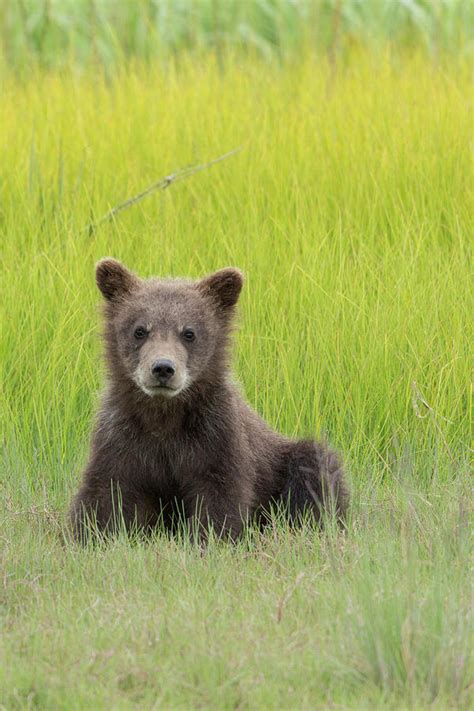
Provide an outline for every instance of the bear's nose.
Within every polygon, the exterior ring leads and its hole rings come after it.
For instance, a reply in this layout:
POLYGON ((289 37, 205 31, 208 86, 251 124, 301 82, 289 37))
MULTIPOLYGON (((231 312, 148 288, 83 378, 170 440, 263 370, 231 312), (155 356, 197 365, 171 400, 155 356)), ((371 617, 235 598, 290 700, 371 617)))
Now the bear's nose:
POLYGON ((153 374, 158 381, 162 384, 166 384, 172 377, 176 373, 175 364, 171 360, 167 359, 161 359, 154 362, 151 369, 153 374))

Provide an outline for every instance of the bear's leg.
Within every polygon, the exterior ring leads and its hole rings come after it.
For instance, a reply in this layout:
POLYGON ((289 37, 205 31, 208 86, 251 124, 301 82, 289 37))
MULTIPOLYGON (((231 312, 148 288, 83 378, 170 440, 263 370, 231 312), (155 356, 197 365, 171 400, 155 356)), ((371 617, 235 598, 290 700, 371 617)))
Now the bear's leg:
POLYGON ((160 521, 160 513, 159 500, 140 492, 121 487, 115 480, 109 480, 107 484, 95 485, 86 482, 81 488, 73 501, 69 514, 70 522, 74 538, 84 544, 92 534, 115 534, 123 528, 128 532, 139 530, 150 531, 160 521))
POLYGON ((186 515, 190 530, 191 537, 196 543, 206 544, 210 528, 218 538, 226 538, 236 541, 242 533, 244 526, 249 517, 250 505, 244 492, 239 491, 237 487, 224 487, 221 483, 217 483, 212 482, 201 482, 201 486, 193 487, 195 492, 190 492, 184 499, 186 515))
POLYGON ((286 479, 279 500, 284 506, 291 523, 295 524, 300 522, 309 514, 319 523, 324 512, 334 513, 339 521, 343 522, 348 504, 348 493, 344 478, 344 474, 341 461, 336 453, 325 446, 316 442, 303 440, 293 444, 287 454, 286 465, 286 479))

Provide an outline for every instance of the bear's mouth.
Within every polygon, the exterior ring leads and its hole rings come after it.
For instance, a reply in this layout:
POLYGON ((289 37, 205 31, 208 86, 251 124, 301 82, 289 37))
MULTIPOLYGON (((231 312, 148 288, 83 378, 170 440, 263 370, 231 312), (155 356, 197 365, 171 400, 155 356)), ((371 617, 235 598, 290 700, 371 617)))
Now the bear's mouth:
POLYGON ((168 398, 173 397, 179 393, 182 388, 176 387, 172 387, 168 385, 157 384, 155 385, 149 385, 145 386, 141 385, 141 388, 147 395, 152 396, 160 395, 168 398))
POLYGON ((178 388, 163 384, 158 384, 156 385, 148 386, 148 388, 147 389, 158 392, 161 391, 175 392, 178 388))
POLYGON ((188 381, 186 377, 182 380, 178 378, 177 382, 169 383, 162 383, 155 381, 150 382, 150 379, 143 379, 140 373, 137 373, 133 378, 136 385, 147 395, 151 397, 160 397, 168 399, 175 397, 187 387, 188 381))

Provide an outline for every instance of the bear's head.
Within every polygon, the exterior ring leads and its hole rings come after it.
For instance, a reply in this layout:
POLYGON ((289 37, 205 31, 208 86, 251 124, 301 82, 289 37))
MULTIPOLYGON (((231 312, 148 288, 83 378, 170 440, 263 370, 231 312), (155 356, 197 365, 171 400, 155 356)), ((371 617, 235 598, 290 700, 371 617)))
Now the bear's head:
POLYGON ((114 259, 106 258, 98 263, 96 269, 97 284, 106 301, 106 331, 108 366, 112 377, 125 378, 150 397, 173 398, 182 393, 190 392, 196 384, 212 383, 223 374, 227 366, 226 348, 235 307, 243 284, 242 272, 233 268, 222 269, 199 281, 149 279, 143 281, 114 259))

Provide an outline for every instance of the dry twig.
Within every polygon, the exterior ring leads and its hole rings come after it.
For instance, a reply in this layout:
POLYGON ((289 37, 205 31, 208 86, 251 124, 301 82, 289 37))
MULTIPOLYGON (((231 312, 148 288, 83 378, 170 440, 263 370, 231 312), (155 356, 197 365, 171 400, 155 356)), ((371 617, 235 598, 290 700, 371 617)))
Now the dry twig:
POLYGON ((164 190, 174 183, 181 181, 230 157, 240 151, 243 147, 238 147, 206 163, 190 166, 176 171, 150 185, 146 189, 109 210, 105 215, 96 222, 90 224, 83 230, 88 230, 90 234, 100 225, 113 219, 117 214, 125 209, 134 205, 152 193, 158 190, 164 190))

